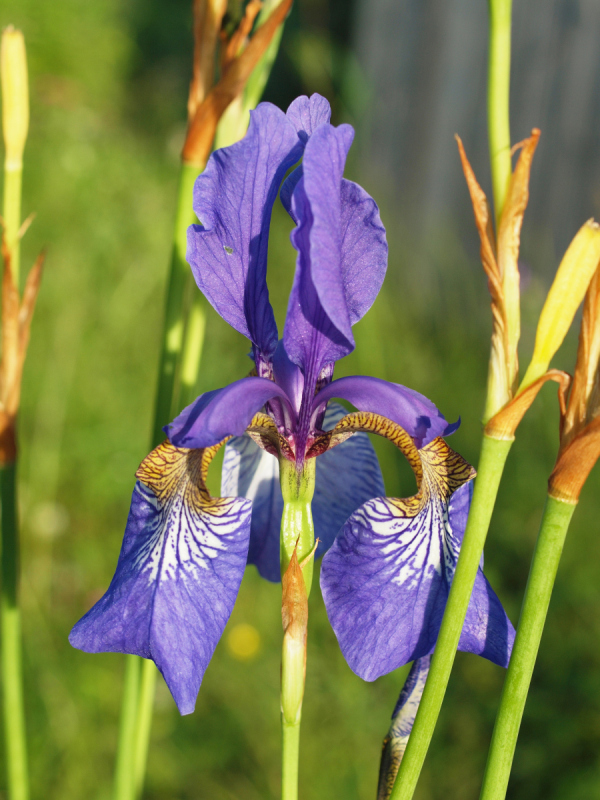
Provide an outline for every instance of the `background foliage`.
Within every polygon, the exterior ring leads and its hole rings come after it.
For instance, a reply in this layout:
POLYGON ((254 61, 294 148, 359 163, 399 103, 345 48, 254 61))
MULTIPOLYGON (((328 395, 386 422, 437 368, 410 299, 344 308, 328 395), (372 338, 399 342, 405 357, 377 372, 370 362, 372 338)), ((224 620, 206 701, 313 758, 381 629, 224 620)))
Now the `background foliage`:
MULTIPOLYGON (((119 655, 88 656, 70 648, 66 639, 71 626, 108 585, 118 553, 136 467, 147 452, 169 248, 191 52, 189 0, 100 0, 96 2, 3 0, 0 23, 21 26, 27 38, 31 81, 32 121, 25 166, 24 213, 39 212, 24 242, 24 264, 47 244, 48 260, 26 368, 21 419, 24 625, 27 708, 34 797, 67 800, 110 797, 123 665, 119 655)), ((432 397, 450 419, 464 419, 451 444, 473 462, 477 460, 490 325, 485 281, 478 263, 475 230, 467 238, 442 221, 427 220, 434 234, 425 249, 416 247, 403 211, 383 198, 359 153, 368 154, 370 87, 352 52, 352 7, 341 0, 297 0, 266 97, 284 108, 297 93, 320 91, 332 100, 335 120, 357 124, 358 141, 349 170, 380 202, 391 245, 388 279, 372 312, 357 327, 357 351, 339 365, 338 374, 365 373, 405 383, 432 397)), ((194 715, 181 719, 163 683, 159 685, 146 794, 148 800, 252 800, 278 797, 279 765, 278 687, 280 638, 280 588, 261 581, 249 567, 232 618, 207 673, 194 715)), ((575 516, 561 566, 523 726, 509 796, 515 800, 589 800, 600 789, 600 602, 597 473, 593 473, 575 516)), ((301 796, 306 800, 374 798, 380 747, 405 671, 365 684, 344 665, 316 586, 311 596, 310 640, 301 760, 301 796)), ((506 472, 486 554, 487 573, 515 623, 557 444, 557 403, 548 386, 522 425, 506 472)), ((418 792, 419 800, 476 798, 502 679, 503 670, 473 656, 459 654, 441 720, 418 792)), ((224 385, 247 371, 246 342, 211 312, 201 378, 203 390, 224 385)), ((534 324, 549 280, 538 264, 558 261, 531 235, 525 238, 523 361, 530 352, 534 324)), ((269 271, 272 299, 281 325, 293 273, 294 253, 288 241, 290 224, 280 207, 274 215, 269 271)), ((378 442, 389 493, 410 493, 412 477, 396 452, 378 442)), ((572 366, 576 342, 572 336, 560 352, 557 366, 572 366)), ((455 199, 470 213, 466 191, 455 199)), ((475 113, 484 119, 483 99, 475 113)))

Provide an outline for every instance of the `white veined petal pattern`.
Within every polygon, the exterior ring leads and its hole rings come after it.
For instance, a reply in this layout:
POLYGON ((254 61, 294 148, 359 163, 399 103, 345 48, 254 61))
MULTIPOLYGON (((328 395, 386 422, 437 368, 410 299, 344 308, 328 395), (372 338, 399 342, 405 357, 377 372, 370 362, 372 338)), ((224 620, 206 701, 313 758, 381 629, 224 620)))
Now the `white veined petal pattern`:
MULTIPOLYGON (((430 654, 435 646, 466 523, 471 494, 469 482, 475 471, 439 437, 424 448, 408 454, 411 459, 418 455, 422 474, 417 495, 405 499, 377 498, 366 503, 352 515, 324 558, 321 573, 321 586, 329 618, 347 662, 354 671, 366 680, 372 680, 408 662, 430 654)), ((507 664, 515 633, 497 597, 479 570, 459 646, 463 650, 480 654, 501 665, 507 664)), ((357 417, 363 430, 370 421, 357 417)))
POLYGON ((140 467, 117 569, 107 592, 73 629, 70 640, 73 645, 88 652, 126 652, 153 659, 163 675, 182 714, 192 713, 203 675, 233 608, 245 566, 249 539, 251 504, 244 498, 211 498, 205 486, 206 471, 217 447, 204 450, 179 449, 166 442, 154 450, 140 467))

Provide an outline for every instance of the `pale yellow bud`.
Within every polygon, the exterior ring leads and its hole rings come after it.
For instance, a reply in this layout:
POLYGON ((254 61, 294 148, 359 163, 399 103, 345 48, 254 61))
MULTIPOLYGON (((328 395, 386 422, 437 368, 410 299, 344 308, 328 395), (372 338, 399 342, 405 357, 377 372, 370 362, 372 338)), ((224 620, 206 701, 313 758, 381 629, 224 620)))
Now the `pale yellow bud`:
POLYGON ((562 343, 577 310, 582 302, 591 279, 600 261, 600 226, 592 220, 588 220, 580 229, 569 246, 560 264, 541 313, 538 324, 533 356, 519 390, 522 391, 545 373, 552 358, 562 343))
POLYGON ((2 119, 5 148, 5 166, 7 170, 22 168, 22 158, 28 130, 29 115, 28 80, 25 44, 23 34, 9 25, 2 33, 0 52, 0 68, 2 95, 2 119))

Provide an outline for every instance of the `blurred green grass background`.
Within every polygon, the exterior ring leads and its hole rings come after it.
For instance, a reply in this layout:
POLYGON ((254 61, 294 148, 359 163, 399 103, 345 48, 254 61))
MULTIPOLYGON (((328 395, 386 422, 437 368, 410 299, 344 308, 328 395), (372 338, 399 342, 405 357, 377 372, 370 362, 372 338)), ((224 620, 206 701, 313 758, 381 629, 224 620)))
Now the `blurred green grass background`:
MULTIPOLYGON (((96 2, 3 0, 0 23, 21 26, 28 42, 32 115, 25 165, 24 216, 35 210, 38 215, 23 244, 24 265, 46 244, 49 254, 25 373, 20 423, 25 681, 33 798, 70 800, 110 798, 124 658, 113 654, 91 656, 71 649, 66 638, 72 625, 108 585, 118 554, 136 467, 147 451, 150 428, 191 49, 189 0, 100 0, 96 2)), ((338 365, 338 374, 365 373, 410 385, 434 399, 448 418, 464 420, 451 445, 476 464, 490 330, 487 289, 478 263, 476 237, 465 247, 456 231, 440 222, 426 247, 417 248, 397 209, 381 202, 390 242, 390 264, 385 286, 372 311, 356 328, 357 351, 338 365)), ((248 568, 234 613, 205 677, 195 714, 181 719, 162 680, 159 684, 145 797, 151 800, 270 800, 278 797, 280 588, 263 582, 248 568), (257 631, 252 657, 243 658, 235 644, 245 624, 257 631)), ((569 535, 523 725, 509 796, 515 800, 585 800, 600 796, 600 544, 597 536, 600 502, 595 471, 586 487, 569 535)), ((312 593, 307 682, 301 752, 301 799, 374 798, 380 748, 405 669, 367 685, 351 673, 340 653, 316 585, 312 593)), ((486 572, 516 623, 557 440, 557 403, 548 386, 524 422, 509 461, 486 551, 486 572)), ((333 102, 335 122, 354 121, 362 129, 369 93, 349 50, 348 5, 315 0, 295 5, 266 97, 283 106, 301 92, 323 91, 333 102)), ((459 654, 444 708, 417 795, 419 800, 476 798, 504 671, 474 656, 459 654)), ((200 389, 222 386, 248 370, 247 343, 210 311, 200 389)), ((295 263, 285 212, 275 209, 269 267, 272 300, 281 326, 295 263)), ((547 281, 536 268, 545 255, 543 243, 527 240, 532 274, 523 298, 523 362, 529 352, 547 281)), ((388 492, 410 494, 412 477, 392 447, 378 441, 388 492)), ((573 362, 577 336, 570 336, 556 362, 567 369, 573 362)), ((359 180, 364 173, 355 156, 348 173, 359 180)), ((365 185, 380 202, 377 185, 365 185)))

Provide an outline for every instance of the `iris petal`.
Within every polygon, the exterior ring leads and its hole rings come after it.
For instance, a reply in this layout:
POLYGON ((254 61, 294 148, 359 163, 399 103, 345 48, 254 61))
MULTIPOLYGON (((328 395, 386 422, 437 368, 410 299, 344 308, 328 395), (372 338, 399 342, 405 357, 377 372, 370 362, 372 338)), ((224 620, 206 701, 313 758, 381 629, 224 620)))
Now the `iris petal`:
MULTIPOLYGON (((470 500, 470 487, 462 485, 471 473, 464 471, 465 462, 439 439, 419 451, 424 469, 420 493, 406 500, 379 498, 369 501, 353 514, 324 558, 321 573, 321 585, 328 615, 348 664, 362 679, 372 680, 410 661, 430 654, 435 646, 457 560, 470 500)), ((514 637, 514 631, 495 594, 480 572, 459 648, 478 653, 503 666, 507 664, 514 637)))
POLYGON ((457 424, 449 425, 441 413, 428 398, 416 391, 404 386, 368 376, 352 376, 333 381, 317 394, 313 402, 313 409, 317 408, 320 404, 333 398, 342 398, 350 402, 359 410, 380 415, 399 425, 412 436, 418 447, 424 446, 439 436, 448 435, 456 430, 457 424))
POLYGON ((252 341, 264 356, 271 356, 278 342, 277 329, 266 283, 267 247, 272 207, 285 172, 302 156, 303 144, 293 122, 278 108, 268 103, 261 103, 251 114, 249 129, 243 140, 212 154, 206 168, 195 183, 193 206, 202 224, 188 228, 188 248, 186 257, 192 268, 197 285, 220 315, 233 327, 252 341))
POLYGON ((270 399, 277 397, 290 407, 289 401, 284 391, 274 382, 264 378, 248 377, 233 383, 222 389, 203 394, 181 412, 177 418, 164 429, 171 443, 178 447, 197 448, 209 447, 232 435, 240 436, 247 428, 256 412, 270 399))
POLYGON ((431 658, 427 656, 415 661, 412 666, 403 687, 392 715, 392 722, 389 729, 388 734, 384 740, 380 766, 377 800, 387 800, 390 796, 414 723, 429 671, 431 658))
POLYGON ((375 203, 363 189, 342 178, 346 157, 354 135, 350 126, 344 125, 337 127, 324 124, 315 129, 306 145, 301 177, 296 183, 290 202, 288 188, 282 198, 299 226, 292 232, 292 242, 298 252, 297 268, 289 303, 284 333, 285 348, 292 361, 301 367, 306 377, 310 374, 313 381, 323 366, 348 354, 355 347, 351 327, 366 311, 375 299, 384 277, 387 261, 387 247, 384 229, 375 203))
MULTIPOLYGON (((252 522, 248 562, 256 565, 262 577, 274 582, 280 581, 280 530, 283 502, 279 480, 279 465, 277 459, 257 446, 248 436, 234 438, 227 443, 223 465, 221 490, 224 495, 238 495, 252 499, 252 522)), ((376 454, 367 434, 357 433, 345 442, 317 457, 315 489, 312 505, 315 535, 320 541, 316 556, 320 556, 329 548, 348 517, 364 502, 384 493, 383 481, 376 454)), ((347 412, 339 404, 329 403, 324 420, 324 428, 330 430, 347 412)))
POLYGON ((74 627, 69 638, 72 645, 87 652, 123 652, 151 658, 160 670, 182 714, 192 713, 204 673, 232 610, 243 574, 249 540, 251 503, 243 498, 211 498, 205 488, 203 475, 212 452, 179 450, 165 442, 149 455, 139 470, 122 547, 115 574, 107 592, 74 627))

